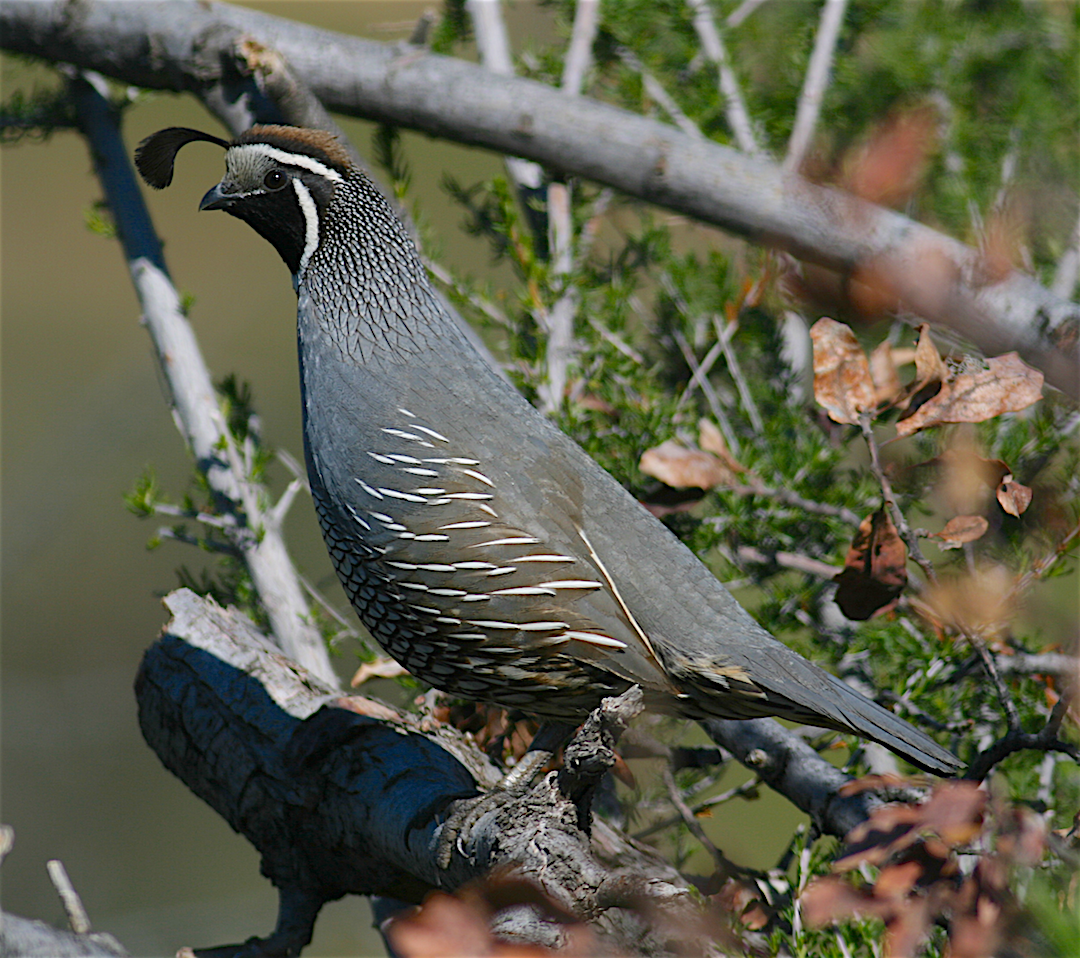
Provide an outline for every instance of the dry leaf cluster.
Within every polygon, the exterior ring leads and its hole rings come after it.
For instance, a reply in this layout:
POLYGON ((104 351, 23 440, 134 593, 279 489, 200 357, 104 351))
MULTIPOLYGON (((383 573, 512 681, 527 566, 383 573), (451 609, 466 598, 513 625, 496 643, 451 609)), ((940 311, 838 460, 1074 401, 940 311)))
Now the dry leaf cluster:
POLYGON ((834 875, 812 882, 800 898, 805 922, 817 926, 851 917, 877 917, 885 923, 884 958, 908 958, 919 953, 935 922, 944 919, 948 926, 950 958, 985 958, 1007 948, 1010 954, 1035 957, 1038 946, 1023 937, 1019 905, 1008 884, 1014 868, 1035 868, 1042 860, 1047 847, 1046 829, 1037 815, 1021 807, 989 802, 986 790, 971 781, 939 782, 926 802, 919 805, 883 805, 847 836, 846 852, 833 866, 834 875), (877 870, 876 878, 866 879, 868 865, 877 870))
POLYGON ((897 364, 898 352, 882 344, 868 359, 849 327, 828 318, 821 318, 811 329, 814 354, 814 394, 835 422, 857 424, 862 415, 892 407, 902 411, 896 427, 899 437, 939 424, 981 422, 1007 412, 1021 411, 1042 398, 1043 375, 1011 353, 984 360, 969 356, 956 363, 946 363, 930 337, 928 325, 921 325, 914 355, 915 375, 907 387, 902 387, 897 364))

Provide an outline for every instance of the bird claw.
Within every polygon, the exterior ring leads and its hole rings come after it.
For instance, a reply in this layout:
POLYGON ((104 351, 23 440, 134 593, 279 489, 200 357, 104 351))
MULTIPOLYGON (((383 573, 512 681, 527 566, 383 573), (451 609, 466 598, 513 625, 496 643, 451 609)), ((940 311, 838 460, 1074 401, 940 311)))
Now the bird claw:
POLYGON ((472 799, 463 799, 455 802, 450 813, 440 829, 436 850, 436 862, 439 869, 444 871, 449 868, 455 851, 463 855, 468 855, 462 841, 483 817, 498 810, 502 807, 521 795, 524 789, 506 790, 500 786, 490 792, 472 799))

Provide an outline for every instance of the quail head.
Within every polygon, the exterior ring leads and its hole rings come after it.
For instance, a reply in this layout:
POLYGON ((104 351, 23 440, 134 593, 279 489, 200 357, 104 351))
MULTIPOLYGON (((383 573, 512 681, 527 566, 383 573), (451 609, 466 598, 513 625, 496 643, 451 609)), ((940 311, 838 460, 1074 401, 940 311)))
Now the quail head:
POLYGON ((651 708, 691 718, 749 718, 771 715, 847 732, 880 742, 921 768, 948 774, 960 763, 935 741, 787 648, 760 627, 692 553, 577 446, 493 372, 467 341, 432 289, 416 248, 380 192, 329 133, 282 126, 256 126, 231 142, 181 127, 160 131, 140 143, 135 160, 145 180, 156 189, 169 185, 176 153, 184 144, 201 139, 225 147, 225 175, 203 198, 199 209, 222 210, 246 222, 273 245, 290 270, 298 297, 298 335, 306 463, 314 501, 329 553, 352 604, 371 634, 414 676, 450 693, 516 707, 556 721, 577 722, 603 698, 639 684, 651 708))

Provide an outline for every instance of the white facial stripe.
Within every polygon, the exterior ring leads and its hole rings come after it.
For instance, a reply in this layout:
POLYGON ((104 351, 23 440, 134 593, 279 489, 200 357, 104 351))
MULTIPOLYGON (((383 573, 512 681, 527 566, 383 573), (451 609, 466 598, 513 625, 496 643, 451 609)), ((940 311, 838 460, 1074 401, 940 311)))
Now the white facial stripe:
POLYGON ((231 147, 230 152, 248 151, 262 155, 282 164, 302 168, 328 179, 336 183, 342 182, 343 178, 338 172, 314 159, 303 154, 287 152, 265 144, 255 143, 231 147))
POLYGON ((309 189, 296 177, 291 180, 305 219, 305 245, 296 274, 297 278, 302 277, 311 256, 317 247, 319 239, 319 219, 316 205, 309 189))

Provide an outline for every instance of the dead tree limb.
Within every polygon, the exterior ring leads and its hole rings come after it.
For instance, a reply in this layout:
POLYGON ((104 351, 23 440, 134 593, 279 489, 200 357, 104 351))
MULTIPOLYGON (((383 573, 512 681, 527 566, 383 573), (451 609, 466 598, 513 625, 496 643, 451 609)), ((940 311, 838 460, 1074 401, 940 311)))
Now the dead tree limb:
MULTIPOLYGON (((165 599, 173 617, 158 642, 147 651, 135 682, 142 734, 167 767, 260 850, 263 872, 279 890, 279 926, 251 955, 305 945, 321 905, 351 892, 417 902, 432 889, 452 890, 502 865, 531 880, 561 907, 589 923, 611 944, 632 955, 667 946, 652 939, 640 913, 626 906, 634 896, 669 914, 693 913, 689 887, 670 866, 640 851, 612 830, 600 829, 595 845, 579 827, 579 800, 588 790, 588 761, 548 777, 478 820, 459 840, 449 868, 441 870, 435 861, 440 832, 456 801, 474 797, 499 775, 473 743, 448 726, 429 727, 372 700, 339 695, 270 647, 247 618, 182 589, 165 599)), ((515 937, 553 944, 550 925, 514 914, 515 937)))

